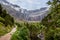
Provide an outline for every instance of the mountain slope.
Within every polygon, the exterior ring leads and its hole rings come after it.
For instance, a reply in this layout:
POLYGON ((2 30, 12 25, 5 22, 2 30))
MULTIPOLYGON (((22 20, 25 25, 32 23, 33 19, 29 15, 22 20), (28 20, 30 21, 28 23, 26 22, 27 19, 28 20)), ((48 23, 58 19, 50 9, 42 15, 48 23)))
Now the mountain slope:
POLYGON ((9 1, 4 0, 0 0, 2 3, 1 3, 4 9, 6 9, 10 15, 14 17, 16 19, 20 20, 33 21, 40 21, 47 15, 48 11, 48 9, 47 11, 48 7, 44 7, 39 9, 33 10, 29 10, 20 8, 20 6, 7 2, 9 1))
POLYGON ((4 9, 3 8, 0 4, 0 37, 5 34, 11 31, 12 27, 14 24, 14 18, 8 14, 6 10, 4 9))
POLYGON ((0 3, 5 4, 6 6, 6 4, 11 6, 20 8, 21 7, 15 4, 13 4, 9 2, 6 0, 0 0, 0 3))

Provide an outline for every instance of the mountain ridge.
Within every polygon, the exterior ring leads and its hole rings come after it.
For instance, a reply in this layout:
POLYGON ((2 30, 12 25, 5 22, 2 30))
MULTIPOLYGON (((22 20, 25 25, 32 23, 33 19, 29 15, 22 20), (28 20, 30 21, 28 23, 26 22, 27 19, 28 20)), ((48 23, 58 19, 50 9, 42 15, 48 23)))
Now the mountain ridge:
MULTIPOLYGON (((20 20, 33 21, 41 21, 46 15, 47 17, 47 15, 48 9, 47 11, 48 7, 44 7, 39 9, 33 10, 29 10, 20 8, 20 6, 9 3, 7 2, 9 1, 6 2, 6 0, 5 1, 3 0, 2 1, 7 3, 9 4, 7 5, 6 5, 2 3, 1 3, 4 9, 6 9, 10 15, 14 17, 16 19, 20 20), (13 6, 13 7, 12 8, 12 6, 13 6)), ((1 0, 0 0, 0 1, 1 1, 1 0)))

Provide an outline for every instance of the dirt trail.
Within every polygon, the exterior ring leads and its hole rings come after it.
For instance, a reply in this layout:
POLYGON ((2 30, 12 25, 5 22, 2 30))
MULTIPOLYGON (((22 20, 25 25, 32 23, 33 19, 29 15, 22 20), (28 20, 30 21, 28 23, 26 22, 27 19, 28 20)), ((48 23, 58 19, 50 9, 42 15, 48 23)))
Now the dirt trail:
POLYGON ((12 31, 1 37, 0 36, 0 40, 10 40, 10 39, 12 35, 16 30, 16 27, 12 29, 12 31))

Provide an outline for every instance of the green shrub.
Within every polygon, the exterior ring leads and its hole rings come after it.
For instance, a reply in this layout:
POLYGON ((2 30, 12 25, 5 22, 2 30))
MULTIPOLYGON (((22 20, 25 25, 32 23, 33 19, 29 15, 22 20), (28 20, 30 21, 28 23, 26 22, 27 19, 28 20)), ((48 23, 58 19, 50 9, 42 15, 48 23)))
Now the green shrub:
POLYGON ((40 32, 44 30, 45 27, 41 24, 39 23, 28 23, 30 24, 26 24, 28 25, 27 28, 28 28, 30 32, 30 36, 31 40, 38 40, 38 39, 37 35, 41 33, 40 32))
POLYGON ((5 9, 3 9, 3 8, 0 3, 0 22, 1 22, 6 25, 5 26, 9 25, 12 26, 14 25, 14 18, 9 15, 5 9), (8 20, 7 21, 7 19, 8 19, 8 20))
POLYGON ((60 28, 57 28, 53 29, 49 28, 49 29, 45 34, 45 40, 60 40, 60 28))
POLYGON ((41 31, 44 31, 45 26, 41 25, 43 24, 37 23, 17 23, 15 24, 19 27, 17 27, 17 31, 13 34, 11 40, 41 40, 37 37, 38 33, 39 35, 41 31))
POLYGON ((22 27, 22 28, 19 29, 21 30, 16 31, 12 36, 11 40, 30 40, 29 35, 30 37, 29 32, 29 31, 26 27, 22 27))
POLYGON ((5 27, 3 23, 0 22, 0 36, 2 36, 11 31, 12 27, 9 26, 9 25, 5 27))

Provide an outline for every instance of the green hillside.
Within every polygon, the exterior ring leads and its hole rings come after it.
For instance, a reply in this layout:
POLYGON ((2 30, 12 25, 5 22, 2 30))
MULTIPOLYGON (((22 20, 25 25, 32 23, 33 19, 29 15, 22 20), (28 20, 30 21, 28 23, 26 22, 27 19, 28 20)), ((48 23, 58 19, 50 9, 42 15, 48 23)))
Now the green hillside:
POLYGON ((0 36, 1 36, 11 31, 13 24, 14 26, 14 21, 13 17, 10 16, 5 9, 2 8, 1 3, 0 5, 0 36))
POLYGON ((50 6, 50 11, 51 11, 48 16, 43 19, 42 21, 43 25, 45 25, 47 27, 51 26, 54 27, 60 27, 60 6, 59 0, 58 1, 56 0, 52 0, 52 2, 48 1, 48 4, 52 6, 50 6), (57 4, 58 2, 59 4, 57 4))
POLYGON ((31 22, 27 23, 27 22, 22 23, 20 22, 21 23, 16 23, 17 27, 17 31, 12 35, 11 40, 41 40, 36 36, 40 33, 42 32, 40 31, 43 31, 45 27, 45 26, 42 25, 42 24, 38 22, 34 23, 36 22, 31 22))
POLYGON ((46 27, 45 40, 60 40, 60 1, 58 0, 51 0, 53 1, 48 1, 48 4, 51 5, 50 8, 49 12, 50 11, 49 15, 42 20, 42 24, 46 27))

